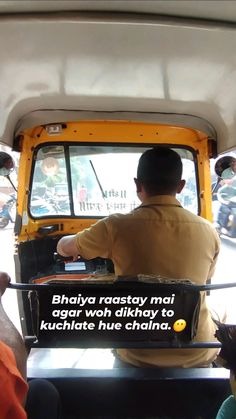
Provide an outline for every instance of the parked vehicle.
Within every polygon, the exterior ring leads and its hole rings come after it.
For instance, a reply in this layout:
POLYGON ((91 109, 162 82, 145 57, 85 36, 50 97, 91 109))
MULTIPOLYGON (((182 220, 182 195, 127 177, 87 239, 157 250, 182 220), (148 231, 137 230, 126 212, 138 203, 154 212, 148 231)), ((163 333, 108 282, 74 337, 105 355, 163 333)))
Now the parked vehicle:
POLYGON ((45 187, 37 188, 37 192, 32 194, 31 199, 30 205, 30 209, 32 216, 36 218, 39 217, 49 216, 58 214, 64 215, 69 214, 69 200, 68 195, 62 196, 58 195, 56 191, 51 191, 45 187))
POLYGON ((0 212, 0 229, 2 229, 6 227, 9 223, 9 222, 14 223, 15 219, 16 211, 15 203, 16 205, 16 199, 15 194, 11 194, 9 198, 6 203, 4 203, 0 212))

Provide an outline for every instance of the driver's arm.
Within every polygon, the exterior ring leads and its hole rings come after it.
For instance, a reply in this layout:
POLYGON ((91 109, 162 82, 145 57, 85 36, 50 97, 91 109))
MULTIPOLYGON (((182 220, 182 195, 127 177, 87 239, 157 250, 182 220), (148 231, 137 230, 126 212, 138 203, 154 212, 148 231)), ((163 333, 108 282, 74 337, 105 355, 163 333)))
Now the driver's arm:
POLYGON ((72 256, 75 261, 79 255, 86 259, 92 259, 98 257, 107 258, 111 258, 112 254, 112 250, 111 237, 109 230, 109 220, 112 216, 100 220, 90 227, 75 235, 67 236, 62 237, 59 241, 57 245, 57 251, 60 255, 68 257, 68 256, 72 256))

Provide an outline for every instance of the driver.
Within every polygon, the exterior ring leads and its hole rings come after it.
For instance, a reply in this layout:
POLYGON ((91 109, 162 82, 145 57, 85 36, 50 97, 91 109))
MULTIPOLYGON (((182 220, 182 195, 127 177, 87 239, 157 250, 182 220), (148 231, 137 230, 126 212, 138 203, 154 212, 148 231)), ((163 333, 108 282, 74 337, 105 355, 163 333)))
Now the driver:
MULTIPOLYGON (((176 194, 181 192, 186 182, 182 178, 182 162, 180 156, 170 148, 164 147, 158 147, 145 151, 140 158, 137 171, 137 176, 134 180, 141 205, 134 210, 127 214, 114 214, 105 218, 78 234, 64 237, 58 241, 57 252, 63 256, 72 256, 76 259, 79 254, 86 259, 90 259, 98 257, 109 258, 113 261, 116 275, 128 275, 147 274, 180 279, 189 279, 198 284, 205 284, 208 279, 212 277, 220 247, 220 242, 216 231, 208 221, 184 209, 176 198, 176 194)), ((117 355, 123 362, 138 366, 194 367, 207 366, 212 363, 217 354, 217 350, 210 348, 199 348, 197 349, 117 349, 117 355)), ((196 340, 201 341, 214 341, 215 327, 206 303, 206 296, 203 292, 199 322, 196 340)))

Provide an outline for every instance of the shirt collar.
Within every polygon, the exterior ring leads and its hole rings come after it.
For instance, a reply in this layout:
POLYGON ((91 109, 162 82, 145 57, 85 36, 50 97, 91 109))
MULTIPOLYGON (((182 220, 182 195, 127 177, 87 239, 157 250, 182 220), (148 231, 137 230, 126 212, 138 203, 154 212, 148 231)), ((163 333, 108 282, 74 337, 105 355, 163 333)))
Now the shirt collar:
POLYGON ((169 195, 156 195, 148 198, 139 206, 143 207, 142 206, 159 204, 164 205, 170 205, 168 204, 174 205, 181 206, 180 202, 173 196, 169 195))

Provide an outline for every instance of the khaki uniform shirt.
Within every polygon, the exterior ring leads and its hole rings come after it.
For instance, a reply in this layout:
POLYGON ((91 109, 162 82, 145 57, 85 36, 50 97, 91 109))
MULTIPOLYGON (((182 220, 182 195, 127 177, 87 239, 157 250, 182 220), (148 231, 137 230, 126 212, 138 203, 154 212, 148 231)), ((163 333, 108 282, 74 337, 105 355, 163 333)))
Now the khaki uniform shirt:
MULTIPOLYGON (((116 275, 154 274, 177 279, 189 279, 197 284, 205 284, 208 278, 212 278, 220 245, 220 241, 216 232, 210 223, 204 219, 195 215, 181 207, 180 203, 172 196, 163 195, 151 197, 139 207, 128 214, 115 214, 101 220, 94 225, 80 233, 76 235, 79 255, 87 259, 98 257, 109 258, 113 261, 116 275)), ((121 349, 117 350, 119 357, 123 360, 138 366, 154 365, 159 366, 178 366, 182 367, 199 366, 206 366, 216 357, 217 349, 182 349, 178 350, 166 349, 121 349)), ((202 302, 197 335, 195 341, 214 341, 215 327, 206 304, 205 293, 202 293, 202 302)))

